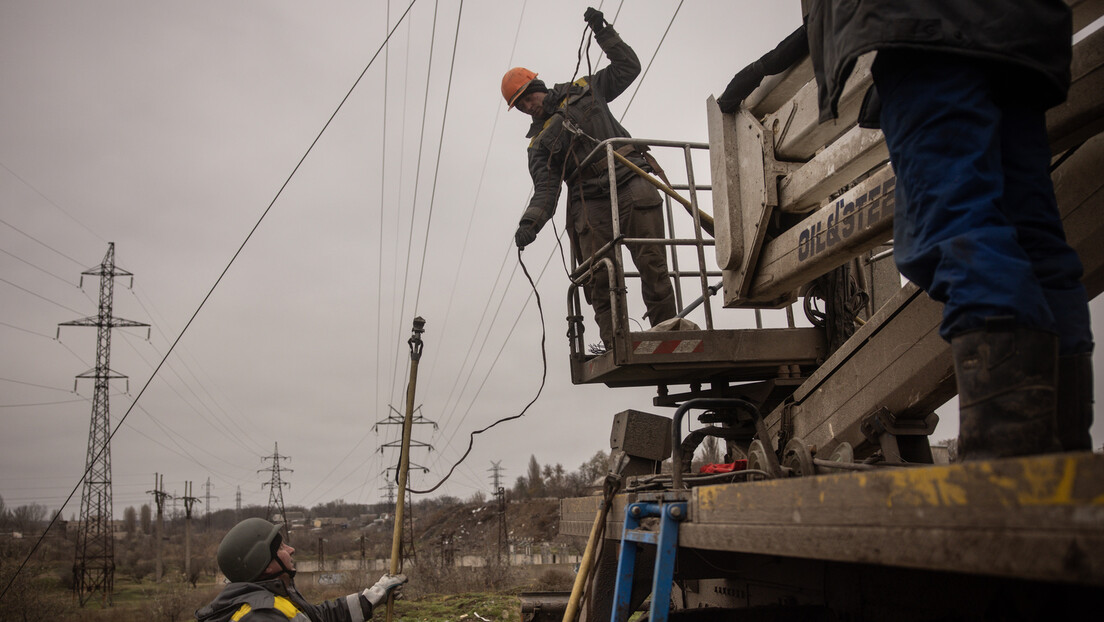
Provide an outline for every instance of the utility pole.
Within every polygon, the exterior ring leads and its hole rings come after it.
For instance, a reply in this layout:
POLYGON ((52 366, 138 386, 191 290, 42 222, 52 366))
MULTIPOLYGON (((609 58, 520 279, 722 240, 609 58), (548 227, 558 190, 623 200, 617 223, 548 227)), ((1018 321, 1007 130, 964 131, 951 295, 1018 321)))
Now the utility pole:
POLYGON ((114 277, 129 276, 133 279, 133 274, 115 266, 114 243, 109 243, 108 249, 100 265, 81 273, 81 287, 84 275, 100 277, 98 315, 59 324, 58 338, 61 326, 97 327, 96 363, 94 369, 76 376, 78 380, 84 378, 94 380, 93 402, 89 432, 79 526, 73 573, 79 604, 82 608, 94 592, 101 592, 103 606, 112 604, 114 569, 113 505, 111 480, 109 386, 110 380, 127 377, 110 370, 111 330, 117 327, 149 327, 148 324, 113 317, 113 299, 114 277))
POLYGON ((192 482, 188 480, 185 484, 185 495, 181 498, 185 507, 185 576, 187 581, 192 581, 191 566, 191 534, 192 514, 193 504, 200 500, 192 495, 192 482))
POLYGON ((239 522, 241 519, 242 502, 241 491, 240 486, 238 486, 236 491, 235 500, 235 522, 239 522))
MULTIPOLYGON (((412 335, 408 340, 411 356, 410 374, 407 390, 407 407, 404 421, 398 473, 398 489, 390 566, 390 574, 399 574, 400 570, 404 507, 407 488, 407 478, 409 466, 409 442, 411 437, 418 367, 423 347, 421 335, 424 331, 425 320, 417 316, 413 321, 412 335)), ((391 622, 393 615, 394 591, 388 594, 386 612, 386 622, 391 622)))
POLYGON ((211 491, 212 485, 209 477, 208 477, 205 484, 205 529, 209 531, 210 527, 210 511, 212 498, 217 499, 219 497, 211 495, 211 491))
POLYGON ((163 557, 164 509, 166 498, 171 497, 163 489, 163 475, 155 473, 155 485, 153 490, 147 491, 147 494, 153 494, 157 510, 157 517, 155 525, 155 548, 156 552, 155 573, 155 582, 160 582, 163 575, 163 557))
POLYGON ((504 469, 501 465, 501 461, 491 461, 492 467, 488 470, 492 472, 492 476, 493 492, 496 504, 496 511, 498 519, 497 552, 496 563, 502 563, 503 558, 508 560, 508 552, 507 547, 508 539, 508 535, 506 523, 506 510, 505 489, 501 485, 501 474, 504 469))
MULTIPOLYGON (((277 509, 281 515, 285 528, 285 542, 290 543, 290 526, 286 513, 282 491, 283 486, 290 486, 290 482, 282 481, 282 472, 293 472, 291 469, 280 467, 280 460, 291 460, 286 456, 281 456, 278 452, 278 443, 274 443, 274 455, 261 458, 265 460, 272 460, 270 481, 262 484, 262 489, 267 485, 270 489, 270 495, 266 513, 268 520, 273 520, 273 510, 277 509)), ((266 471, 262 469, 258 473, 266 471)))
POLYGON ((500 564, 504 558, 509 566, 508 531, 506 517, 507 504, 506 501, 506 492, 504 487, 498 487, 496 491, 498 522, 498 560, 500 564))

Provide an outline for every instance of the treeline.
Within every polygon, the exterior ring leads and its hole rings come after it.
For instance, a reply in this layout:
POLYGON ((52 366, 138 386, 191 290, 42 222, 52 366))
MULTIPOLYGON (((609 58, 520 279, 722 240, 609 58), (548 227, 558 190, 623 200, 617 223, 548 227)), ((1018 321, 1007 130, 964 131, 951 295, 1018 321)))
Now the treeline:
POLYGON ((48 512, 46 507, 37 503, 26 504, 9 509, 0 495, 0 532, 30 532, 38 530, 44 527, 48 512))
POLYGON ((609 458, 606 452, 598 451, 593 457, 585 462, 575 472, 566 472, 562 464, 548 465, 541 466, 534 454, 530 459, 526 474, 517 478, 511 492, 512 498, 517 500, 547 497, 563 498, 587 495, 594 487, 602 485, 602 479, 608 471, 609 458))

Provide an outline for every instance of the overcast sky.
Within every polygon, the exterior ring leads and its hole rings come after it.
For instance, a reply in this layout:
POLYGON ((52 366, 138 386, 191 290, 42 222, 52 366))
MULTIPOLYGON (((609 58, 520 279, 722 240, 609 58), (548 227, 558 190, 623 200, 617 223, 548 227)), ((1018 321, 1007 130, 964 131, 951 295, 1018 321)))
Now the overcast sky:
MULTIPOLYGON (((210 479, 213 509, 233 507, 239 487, 243 505, 268 503, 266 454, 288 456, 284 502, 309 506, 327 501, 374 502, 382 497, 383 471, 395 458, 378 447, 396 440, 399 426, 372 426, 404 403, 411 318, 427 319, 417 392, 422 415, 440 426, 417 426, 415 437, 435 450, 416 450, 411 459, 431 472, 411 474, 415 488, 435 484, 463 451, 470 431, 520 411, 536 392, 541 376, 539 318, 514 254, 511 237, 531 187, 525 163, 527 116, 505 109, 498 86, 507 67, 526 65, 551 84, 573 77, 587 2, 417 1, 263 219, 263 213, 409 4, 406 0, 346 2, 98 1, 5 0, 0 6, 0 338, 0 493, 9 507, 37 501, 55 511, 76 486, 85 464, 93 384, 83 379, 73 394, 73 377, 94 367, 95 329, 65 327, 56 341, 56 324, 96 314, 97 279, 79 273, 98 264, 113 241, 118 266, 135 274, 115 283, 115 316, 152 324, 150 341, 143 328, 114 331, 111 368, 130 378, 112 383, 112 424, 116 426, 254 225, 261 224, 111 442, 115 514, 149 501, 155 471, 162 474, 169 494, 183 494, 185 480, 201 498, 210 479)), ((611 107, 636 137, 706 141, 705 99, 720 92, 736 71, 771 47, 799 24, 799 1, 631 1, 622 6, 615 27, 651 69, 611 107)), ((490 463, 500 460, 508 486, 524 472, 530 455, 572 470, 607 444, 612 414, 630 407, 650 411, 652 390, 572 386, 568 377, 565 314, 566 279, 550 226, 523 256, 540 283, 548 334, 548 379, 543 395, 526 416, 478 437, 473 453, 441 490, 461 498, 490 488, 490 463)), ((727 311, 723 324, 746 325, 750 312, 727 311)), ((669 172, 680 167, 681 155, 660 155, 669 172)), ((707 158, 697 159, 699 179, 708 176, 707 158)), ((64 516, 79 513, 79 489, 64 516)), ((611 22, 621 3, 602 6, 611 22)), ((935 436, 954 436, 954 423, 935 436)))

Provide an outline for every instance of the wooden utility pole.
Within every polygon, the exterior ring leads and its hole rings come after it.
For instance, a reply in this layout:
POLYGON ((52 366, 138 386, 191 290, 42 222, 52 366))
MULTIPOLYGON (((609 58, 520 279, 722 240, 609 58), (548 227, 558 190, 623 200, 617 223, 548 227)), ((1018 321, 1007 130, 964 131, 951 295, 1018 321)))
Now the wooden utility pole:
POLYGON ((191 541, 192 511, 194 504, 200 500, 196 497, 192 496, 192 482, 188 480, 185 484, 185 493, 182 498, 185 508, 185 576, 187 581, 192 582, 191 563, 191 541))
POLYGON ((155 575, 155 582, 160 582, 163 576, 164 567, 163 562, 164 507, 166 498, 171 497, 163 490, 163 475, 155 473, 155 485, 154 490, 147 491, 148 495, 153 493, 157 510, 157 515, 155 531, 155 548, 156 552, 155 575))
MULTIPOLYGON (((407 393, 407 404, 403 427, 398 476, 398 487, 390 564, 390 574, 398 574, 400 570, 403 520, 409 463, 409 453, 416 389, 417 373, 423 345, 421 335, 424 331, 425 320, 417 316, 413 321, 412 336, 408 339, 411 355, 410 375, 407 393)), ((393 615, 393 604, 394 600, 393 591, 388 594, 386 613, 386 621, 391 622, 393 615)))

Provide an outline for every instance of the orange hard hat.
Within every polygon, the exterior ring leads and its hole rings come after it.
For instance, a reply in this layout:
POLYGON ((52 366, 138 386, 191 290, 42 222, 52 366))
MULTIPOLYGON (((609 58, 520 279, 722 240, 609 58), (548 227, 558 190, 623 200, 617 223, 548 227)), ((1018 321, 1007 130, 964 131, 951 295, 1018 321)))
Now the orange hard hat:
POLYGON ((538 74, 528 69, 521 67, 515 67, 506 72, 502 79, 501 90, 503 96, 508 105, 508 109, 512 108, 517 100, 538 74))

